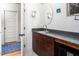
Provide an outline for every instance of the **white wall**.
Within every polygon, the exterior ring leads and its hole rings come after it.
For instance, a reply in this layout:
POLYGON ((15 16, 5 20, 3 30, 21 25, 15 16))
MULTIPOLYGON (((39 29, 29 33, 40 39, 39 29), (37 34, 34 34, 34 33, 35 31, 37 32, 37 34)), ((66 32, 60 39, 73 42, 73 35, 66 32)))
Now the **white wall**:
MULTIPOLYGON (((66 3, 57 3, 53 4, 49 4, 48 3, 49 7, 47 5, 46 12, 47 10, 50 11, 50 7, 54 9, 52 9, 53 11, 53 19, 51 24, 49 25, 48 26, 49 29, 54 29, 61 30, 74 32, 78 32, 79 34, 79 21, 78 20, 74 20, 74 16, 67 16, 66 11, 67 11, 66 8, 66 3), (60 8, 61 9, 61 13, 57 13, 56 10, 56 9, 60 8)), ((45 19, 46 19, 46 18, 45 17, 45 19)), ((48 19, 48 21, 49 21, 49 20, 48 19)))
POLYGON ((28 50, 32 49, 32 31, 31 33, 32 28, 42 28, 44 24, 48 23, 48 22, 51 20, 47 19, 46 13, 48 12, 52 12, 51 13, 53 12, 53 17, 51 24, 49 25, 48 26, 49 29, 54 29, 68 31, 79 32, 79 26, 78 28, 79 24, 79 21, 74 20, 74 16, 67 16, 66 13, 66 4, 65 3, 61 3, 60 5, 60 3, 54 4, 48 4, 50 3, 46 4, 42 4, 44 3, 38 4, 33 4, 29 3, 31 4, 25 4, 25 10, 26 10, 25 14, 25 18, 26 32, 25 30, 26 36, 26 41, 25 39, 26 43, 25 41, 26 45, 26 52, 27 54, 28 50), (36 17, 34 18, 31 17, 32 11, 34 10, 38 11, 36 13, 36 17), (56 10, 56 9, 60 8, 61 9, 61 13, 57 13, 56 10))
MULTIPOLYGON (((0 13, 1 11, 0 15, 1 13, 0 18, 1 24, 0 22, 1 25, 1 29, 2 27, 3 20, 4 16, 3 17, 4 12, 3 14, 4 10, 16 11, 20 11, 20 4, 14 3, 0 3, 0 13)), ((1 41, 0 41, 3 45, 3 36, 2 38, 3 34, 4 33, 0 34, 1 36, 2 34, 1 39, 1 41)), ((20 15, 19 13, 18 17, 20 15)), ((20 16, 19 19, 20 21, 20 16)), ((3 32, 2 30, 1 32, 3 32)))
POLYGON ((0 9, 3 10, 11 10, 16 11, 20 10, 20 5, 17 3, 0 3, 0 9))
POLYGON ((26 34, 26 51, 30 50, 31 48, 32 50, 32 28, 41 28, 43 25, 43 20, 44 20, 43 16, 43 12, 42 9, 43 11, 42 7, 43 8, 41 4, 33 4, 29 3, 31 4, 25 4, 25 19, 26 31, 25 30, 26 34), (32 11, 36 11, 36 17, 32 18, 31 14, 32 16, 32 11))
POLYGON ((1 11, 0 13, 0 55, 1 53, 1 11))

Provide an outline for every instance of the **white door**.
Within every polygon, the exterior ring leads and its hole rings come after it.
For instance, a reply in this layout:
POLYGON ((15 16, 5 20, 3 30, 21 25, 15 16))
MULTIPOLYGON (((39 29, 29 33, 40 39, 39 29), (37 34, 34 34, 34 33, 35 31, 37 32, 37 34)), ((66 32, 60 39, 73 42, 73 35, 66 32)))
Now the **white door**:
POLYGON ((4 41, 5 43, 9 42, 18 41, 19 38, 18 33, 19 35, 18 30, 18 12, 14 11, 4 11, 4 17, 5 15, 4 20, 4 37, 5 37, 4 41))

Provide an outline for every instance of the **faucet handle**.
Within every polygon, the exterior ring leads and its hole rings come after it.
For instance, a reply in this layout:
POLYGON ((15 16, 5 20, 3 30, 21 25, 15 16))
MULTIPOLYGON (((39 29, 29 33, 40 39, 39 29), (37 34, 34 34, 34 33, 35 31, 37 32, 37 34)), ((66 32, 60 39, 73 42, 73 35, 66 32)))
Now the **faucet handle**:
POLYGON ((47 25, 43 25, 43 28, 47 28, 47 25))

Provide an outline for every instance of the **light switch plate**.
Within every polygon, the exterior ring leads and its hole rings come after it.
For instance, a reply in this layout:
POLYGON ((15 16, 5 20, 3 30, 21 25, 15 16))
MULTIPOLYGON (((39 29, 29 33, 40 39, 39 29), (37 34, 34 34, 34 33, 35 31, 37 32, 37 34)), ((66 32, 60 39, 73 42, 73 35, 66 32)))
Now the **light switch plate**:
POLYGON ((55 11, 58 13, 62 12, 61 11, 61 9, 59 8, 55 11))

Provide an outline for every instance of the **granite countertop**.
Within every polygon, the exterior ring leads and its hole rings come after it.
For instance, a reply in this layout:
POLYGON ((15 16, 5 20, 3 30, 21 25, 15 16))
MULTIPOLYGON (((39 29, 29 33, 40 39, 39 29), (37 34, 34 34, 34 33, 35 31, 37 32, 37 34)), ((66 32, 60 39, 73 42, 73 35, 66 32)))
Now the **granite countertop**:
POLYGON ((79 34, 76 34, 70 35, 67 33, 63 33, 59 32, 61 33, 55 32, 51 32, 39 31, 35 31, 35 32, 45 35, 52 37, 53 37, 66 41, 73 43, 79 46, 79 34))

